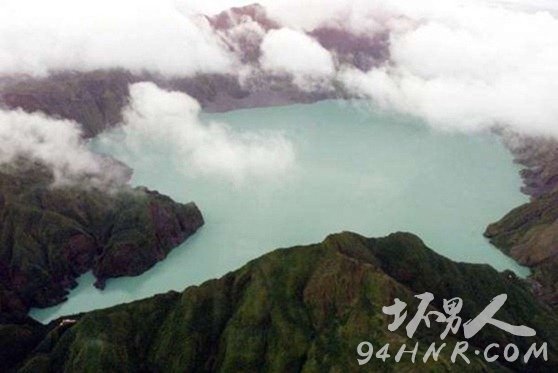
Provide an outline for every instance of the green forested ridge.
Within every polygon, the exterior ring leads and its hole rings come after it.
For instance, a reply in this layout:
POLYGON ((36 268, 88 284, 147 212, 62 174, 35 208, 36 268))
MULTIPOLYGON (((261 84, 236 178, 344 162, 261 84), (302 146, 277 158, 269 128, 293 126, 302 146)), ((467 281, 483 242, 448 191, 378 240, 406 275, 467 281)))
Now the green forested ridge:
POLYGON ((487 265, 455 263, 431 251, 416 236, 406 233, 396 233, 384 238, 370 239, 347 232, 329 236, 320 244, 275 250, 218 279, 185 289, 182 293, 170 292, 147 299, 70 317, 78 322, 59 326, 59 320, 44 327, 21 320, 1 328, 12 328, 13 341, 20 343, 19 360, 11 368, 26 372, 59 371, 76 372, 120 371, 124 372, 269 371, 280 372, 303 371, 504 371, 508 370, 555 371, 558 366, 557 341, 558 323, 555 312, 534 297, 529 286, 510 272, 499 273, 487 265), (435 295, 434 307, 441 309, 442 298, 462 297, 465 303, 461 315, 465 320, 475 317, 497 294, 508 293, 508 300, 495 317, 513 324, 530 326, 538 332, 536 337, 515 337, 489 324, 470 341, 470 366, 458 358, 456 365, 450 363, 451 350, 456 341, 465 339, 460 334, 446 338, 447 347, 436 364, 431 358, 425 365, 420 357, 432 341, 440 345, 441 326, 420 326, 412 341, 407 339, 403 326, 396 332, 388 332, 387 325, 391 320, 380 311, 383 306, 391 305, 395 297, 405 301, 414 310, 417 302, 413 295, 427 291, 435 295), (529 365, 488 363, 471 352, 477 348, 481 349, 490 343, 515 343, 523 354, 532 343, 548 342, 548 361, 532 358, 529 365), (377 350, 385 343, 391 343, 390 358, 385 362, 375 358, 362 367, 358 367, 356 347, 360 341, 371 341, 377 350), (403 342, 412 348, 418 340, 420 346, 416 364, 412 364, 408 353, 396 364, 393 357, 403 342))
POLYGON ((102 287, 106 278, 140 274, 165 257, 167 253, 196 231, 203 223, 202 215, 193 203, 180 204, 163 195, 146 189, 123 186, 111 193, 95 189, 75 186, 52 187, 50 173, 40 166, 25 170, 0 170, 0 313, 25 314, 29 307, 44 307, 56 304, 64 300, 68 289, 76 285, 75 278, 91 269, 98 280, 96 285, 102 287))

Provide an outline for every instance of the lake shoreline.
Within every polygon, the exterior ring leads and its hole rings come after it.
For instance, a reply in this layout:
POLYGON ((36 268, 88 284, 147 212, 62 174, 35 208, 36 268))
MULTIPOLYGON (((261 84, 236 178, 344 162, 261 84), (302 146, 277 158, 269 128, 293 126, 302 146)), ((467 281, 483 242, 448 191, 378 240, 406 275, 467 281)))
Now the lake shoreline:
MULTIPOLYGON (((251 191, 220 186, 220 181, 202 176, 184 178, 188 173, 169 165, 177 162, 171 154, 155 162, 152 156, 148 164, 138 160, 138 156, 125 151, 122 137, 115 138, 113 145, 103 150, 135 168, 134 184, 148 185, 178 200, 196 200, 206 218, 207 226, 192 238, 189 245, 174 250, 166 260, 138 278, 111 281, 102 295, 86 296, 92 289, 87 290, 88 279, 80 287, 80 297, 76 291, 55 315, 63 315, 70 305, 81 307, 96 299, 102 300, 104 307, 123 301, 130 301, 129 295, 146 290, 134 300, 169 289, 157 288, 158 279, 172 285, 170 289, 181 290, 187 285, 198 284, 209 278, 217 277, 265 253, 262 249, 317 242, 330 232, 349 230, 371 235, 386 234, 399 230, 408 230, 419 234, 433 248, 449 250, 441 253, 459 261, 486 262, 487 254, 500 270, 516 266, 514 262, 487 244, 482 235, 483 226, 507 211, 523 198, 514 185, 520 186, 520 179, 508 153, 493 135, 487 134, 479 137, 433 132, 424 124, 387 112, 377 111, 342 101, 323 101, 312 105, 301 104, 279 107, 240 110, 222 114, 202 114, 204 122, 223 121, 239 133, 265 129, 258 118, 270 118, 264 132, 285 131, 299 152, 298 159, 299 174, 287 184, 267 190, 255 186, 251 191), (443 220, 461 219, 460 229, 448 227, 436 230, 433 223, 428 234, 421 234, 428 226, 413 228, 414 213, 410 213, 408 221, 400 221, 408 207, 420 215, 437 205, 436 200, 426 201, 433 193, 447 203, 453 200, 460 189, 470 198, 475 198, 485 207, 477 211, 471 206, 440 206, 435 214, 448 215, 443 220), (464 175, 481 172, 474 180, 492 180, 469 191, 461 186, 461 176, 454 175, 455 162, 461 162, 457 151, 475 154, 464 169, 464 175), (231 225, 227 232, 228 239, 219 239, 225 231, 214 230, 217 226, 237 219, 233 213, 239 209, 267 222, 268 227, 283 227, 283 232, 266 229, 259 235, 256 220, 249 220, 243 225, 231 225), (388 208, 390 199, 402 197, 406 200, 398 202, 390 224, 380 220, 366 222, 367 204, 373 209, 388 208), (323 210, 323 217, 331 210, 338 211, 338 218, 315 218, 315 223, 305 225, 300 232, 289 230, 285 222, 323 210), (417 168, 411 156, 418 152, 425 154, 423 161, 436 167, 430 172, 417 168), (278 200, 274 219, 258 203, 268 204, 271 196, 278 200), (328 195, 311 197, 308 192, 320 190, 322 183, 330 183, 328 195), (507 170, 496 177, 498 169, 482 171, 481 165, 495 163, 507 170), (415 197, 406 193, 404 189, 412 188, 417 182, 423 192, 415 197), (394 155, 389 139, 398 139, 402 152, 394 155), (180 263, 180 270, 191 274, 173 279, 171 274, 179 269, 170 263, 180 263), (473 236, 477 254, 472 255, 462 242, 471 242, 473 236), (471 225, 466 216, 474 216, 474 228, 465 229, 462 224, 471 225), (221 205, 229 206, 231 214, 214 213, 222 209, 221 205), (454 176, 444 180, 436 176, 441 172, 454 176), (508 195, 506 202, 496 203, 499 195, 508 195), (478 213, 490 207, 495 210, 492 214, 478 213), (252 243, 244 242, 250 237, 261 237, 252 243), (298 195, 310 200, 301 204, 298 195), (328 149, 337 148, 335 155, 328 153, 328 149), (287 209, 283 204, 298 201, 287 209), (453 253, 457 250, 463 254, 457 257, 453 253), (208 266, 211 261, 213 256, 214 268, 208 266), (493 197, 487 190, 495 191, 493 197)), ((141 151, 153 154, 162 154, 168 146, 154 148, 152 143, 141 151)), ((44 310, 37 314, 49 315, 49 310, 44 310)))

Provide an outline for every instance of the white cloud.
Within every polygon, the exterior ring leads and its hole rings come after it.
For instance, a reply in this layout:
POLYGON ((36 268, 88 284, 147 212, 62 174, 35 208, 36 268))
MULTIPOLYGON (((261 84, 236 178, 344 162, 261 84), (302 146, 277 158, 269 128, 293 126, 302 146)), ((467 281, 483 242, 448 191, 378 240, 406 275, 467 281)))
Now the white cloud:
POLYGON ((147 70, 168 75, 187 75, 197 72, 223 72, 232 71, 235 61, 212 31, 203 17, 195 17, 177 7, 172 0, 149 1, 143 0, 123 0, 119 1, 101 0, 74 1, 70 0, 5 0, 0 3, 0 74, 24 73, 38 75, 44 75, 53 70, 87 70, 119 67, 137 71, 147 70))
MULTIPOLYGON (((123 111, 124 121, 123 129, 125 136, 124 144, 133 152, 137 144, 156 143, 170 150, 182 164, 183 171, 191 175, 199 175, 221 177, 239 185, 249 179, 275 178, 288 173, 294 164, 295 156, 292 144, 279 133, 240 132, 234 130, 226 124, 213 122, 207 123, 201 120, 199 116, 201 109, 197 101, 184 93, 164 91, 152 83, 144 82, 130 85, 130 105, 123 111)), ((111 141, 109 136, 103 141, 111 141)))
POLYGON ((297 0, 284 0, 280 1, 264 0, 261 3, 267 8, 271 16, 280 21, 280 23, 288 27, 310 31, 325 24, 340 26, 345 29, 361 32, 369 32, 378 28, 378 21, 382 21, 384 10, 393 0, 376 1, 364 0, 305 0, 303 4, 297 0))
POLYGON ((107 158, 93 153, 88 149, 81 136, 81 130, 78 124, 72 121, 53 119, 39 113, 30 114, 20 110, 8 111, 0 110, 0 165, 10 164, 17 160, 22 159, 37 161, 46 166, 53 172, 55 185, 62 185, 75 184, 85 180, 87 186, 106 187, 120 185, 128 180, 128 169, 122 165, 107 158))
POLYGON ((267 33, 261 45, 261 52, 260 65, 266 70, 274 72, 292 74, 301 86, 306 86, 305 81, 307 80, 332 78, 335 71, 335 67, 331 54, 325 49, 314 39, 301 32, 286 28, 276 30, 272 30, 267 33))
POLYGON ((212 15, 228 9, 232 7, 238 7, 250 5, 256 3, 262 3, 257 1, 251 0, 213 0, 209 1, 205 0, 178 0, 177 2, 182 8, 202 14, 212 15))
MULTIPOLYGON (((507 125, 520 132, 558 135, 558 109, 554 97, 558 89, 558 19, 554 11, 558 8, 551 0, 424 0, 419 2, 404 0, 305 0, 303 12, 299 1, 289 0, 280 1, 262 0, 271 16, 281 21, 285 28, 266 33, 255 24, 244 25, 228 34, 232 46, 237 39, 256 43, 262 38, 260 63, 266 71, 293 74, 295 84, 310 91, 337 76, 336 66, 330 53, 303 32, 321 25, 333 25, 369 35, 378 31, 390 30, 390 59, 387 64, 366 73, 344 67, 339 77, 350 86, 391 108, 422 117, 434 126, 467 130, 481 130, 496 125, 507 125)), ((79 1, 63 0, 5 0, 0 5, 0 74, 21 73, 46 74, 49 70, 64 69, 88 70, 99 68, 124 67, 135 71, 145 69, 170 75, 187 75, 197 72, 236 72, 246 74, 252 67, 242 67, 212 31, 203 17, 193 17, 192 12, 201 10, 215 12, 225 7, 246 4, 244 0, 222 0, 209 4, 200 0, 79 1)))
POLYGON ((558 135, 558 106, 553 103, 558 89, 558 20, 548 12, 526 12, 474 2, 468 5, 432 7, 418 9, 406 9, 400 16, 413 17, 406 27, 392 32, 389 64, 366 73, 350 70, 340 75, 348 85, 368 95, 385 106, 421 117, 434 126, 462 130, 482 130, 497 125, 506 125, 521 133, 558 135))

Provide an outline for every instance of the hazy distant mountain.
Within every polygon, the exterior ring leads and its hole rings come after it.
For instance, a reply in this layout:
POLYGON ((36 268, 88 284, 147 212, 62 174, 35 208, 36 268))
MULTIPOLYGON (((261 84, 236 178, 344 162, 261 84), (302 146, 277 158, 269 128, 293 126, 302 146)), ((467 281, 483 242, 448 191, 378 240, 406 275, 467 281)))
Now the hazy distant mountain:
MULTIPOLYGON (((197 99, 205 110, 215 112, 244 108, 317 101, 330 98, 347 98, 349 94, 340 82, 334 80, 325 84, 301 88, 289 74, 267 71, 261 68, 259 62, 261 44, 266 31, 282 28, 280 24, 269 18, 262 6, 255 4, 231 9, 207 18, 217 35, 251 72, 238 71, 238 75, 230 74, 199 74, 192 76, 168 78, 147 73, 137 74, 122 70, 112 70, 85 72, 58 71, 45 78, 37 78, 21 76, 6 78, 0 86, 0 105, 11 109, 21 108, 28 112, 41 111, 54 116, 75 120, 83 125, 87 136, 93 136, 121 121, 121 109, 126 105, 128 96, 128 84, 144 80, 153 81, 162 87, 184 92, 197 99)), ((366 70, 387 60, 389 56, 389 35, 384 33, 370 35, 354 33, 337 27, 329 26, 317 28, 307 33, 335 56, 336 63, 343 64, 366 70)))

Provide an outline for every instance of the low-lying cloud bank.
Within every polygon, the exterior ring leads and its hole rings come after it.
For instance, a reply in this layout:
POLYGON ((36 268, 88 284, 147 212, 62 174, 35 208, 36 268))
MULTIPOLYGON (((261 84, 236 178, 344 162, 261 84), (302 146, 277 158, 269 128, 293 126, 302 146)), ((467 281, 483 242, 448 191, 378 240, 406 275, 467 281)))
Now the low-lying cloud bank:
POLYGON ((446 129, 471 130, 481 130, 496 126, 508 126, 521 133, 558 136, 558 106, 553 103, 558 86, 558 19, 547 12, 530 13, 474 3, 471 4, 414 13, 410 22, 391 33, 390 61, 381 67, 365 72, 348 69, 341 74, 341 79, 351 88, 371 97, 381 105, 421 117, 433 126, 446 129))
MULTIPOLYGON (((147 146, 155 146, 173 155, 173 160, 182 171, 192 176, 217 177, 237 185, 256 180, 275 180, 288 174, 295 166, 295 152, 292 143, 278 132, 238 131, 224 123, 203 121, 200 117, 201 109, 197 101, 184 93, 166 91, 149 82, 131 84, 130 89, 130 102, 123 112, 123 121, 118 133, 106 133, 99 138, 141 160, 147 146)), ((37 163, 51 170, 54 178, 53 186, 76 186, 95 187, 107 190, 114 190, 127 183, 131 172, 127 167, 110 157, 94 153, 83 139, 80 125, 73 121, 52 118, 40 113, 27 113, 21 110, 0 110, 0 166, 37 163)))
POLYGON ((260 63, 263 69, 271 72, 275 74, 287 73, 293 75, 295 82, 299 86, 307 89, 311 89, 313 85, 324 80, 329 80, 335 75, 335 68, 333 59, 330 53, 325 49, 315 40, 304 33, 287 28, 283 28, 278 30, 270 30, 264 38, 261 44, 261 52, 260 63))
POLYGON ((82 138, 81 130, 78 124, 73 121, 53 119, 39 113, 30 114, 19 110, 11 111, 0 110, 0 165, 6 166, 18 162, 28 162, 39 163, 52 171, 55 186, 70 185, 84 185, 88 187, 111 188, 124 184, 129 179, 129 169, 120 163, 92 152, 88 149, 82 138))
MULTIPOLYGON (((320 27, 326 27, 347 30, 354 34, 370 36, 389 33, 389 60, 366 71, 341 63, 333 51, 328 51, 336 62, 335 80, 342 83, 349 92, 370 98, 384 107, 419 117, 436 128, 463 131, 477 131, 503 126, 524 134, 558 136, 558 106, 553 102, 558 87, 558 6, 549 1, 499 0, 427 0, 416 2, 401 0, 370 1, 362 0, 310 0, 304 3, 304 11, 300 11, 300 3, 292 0, 280 1, 264 1, 269 16, 293 30, 310 32, 320 27)), ((311 69, 318 61, 325 70, 329 69, 323 50, 314 49, 292 42, 292 48, 283 48, 285 57, 293 64, 303 59, 308 62, 298 70, 311 69)), ((270 31, 263 41, 271 38, 270 31)))
MULTIPOLYGON (((42 74, 61 69, 86 70, 119 67, 135 71, 148 71, 170 76, 186 76, 202 72, 237 74, 242 77, 263 72, 291 75, 295 84, 305 91, 342 86, 350 93, 370 98, 384 107, 420 117, 436 128, 464 131, 486 130, 495 126, 506 126, 519 133, 558 136, 558 107, 553 100, 558 87, 558 20, 555 6, 545 0, 530 2, 522 0, 426 0, 418 2, 403 0, 307 0, 302 11, 299 0, 262 1, 272 22, 262 25, 247 16, 234 16, 231 21, 245 25, 233 28, 229 35, 215 30, 207 18, 193 15, 198 11, 213 11, 235 5, 247 5, 245 0, 224 0, 209 4, 201 1, 85 1, 55 0, 47 2, 35 0, 8 0, 0 3, 0 74, 42 74), (358 68, 345 56, 341 58, 339 50, 327 49, 312 35, 317 28, 338 29, 360 36, 387 35, 387 61, 380 60, 368 69, 358 68), (253 54, 248 58, 238 55, 247 51, 253 54)), ((212 135, 232 139, 230 130, 211 130, 212 135)), ((247 144, 247 140, 234 139, 235 143, 247 144)))
POLYGON ((233 70, 235 59, 215 35, 204 17, 193 16, 173 0, 121 0, 117 1, 105 0, 85 1, 61 0, 42 1, 38 0, 3 0, 0 4, 0 74, 28 74, 42 76, 52 71, 67 70, 87 71, 96 69, 123 68, 135 72, 148 72, 182 76, 200 72, 225 73, 233 70))
POLYGON ((295 154, 292 144, 279 133, 241 132, 233 129, 225 123, 203 121, 200 117, 201 108, 198 102, 184 93, 166 91, 149 82, 143 82, 130 85, 130 103, 123 113, 124 121, 121 129, 124 133, 124 137, 121 141, 108 134, 100 140, 114 143, 119 147, 124 147, 136 157, 141 157, 147 143, 157 146, 174 155, 180 170, 190 175, 218 177, 238 185, 250 180, 259 179, 275 179, 289 172, 295 164, 295 154))

